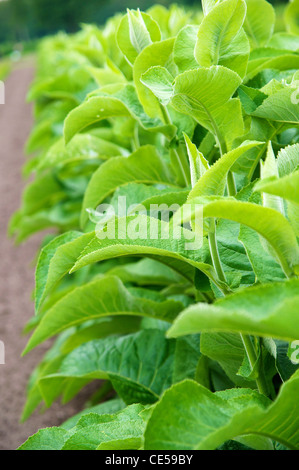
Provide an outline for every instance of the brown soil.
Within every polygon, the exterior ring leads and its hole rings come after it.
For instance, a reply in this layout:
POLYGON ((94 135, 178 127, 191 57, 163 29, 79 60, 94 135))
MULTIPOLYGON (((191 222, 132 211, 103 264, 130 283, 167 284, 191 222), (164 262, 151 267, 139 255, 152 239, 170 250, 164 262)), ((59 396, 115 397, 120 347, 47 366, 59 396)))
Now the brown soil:
POLYGON ((7 239, 6 232, 9 219, 15 210, 19 207, 22 193, 25 184, 21 176, 21 169, 24 162, 23 147, 32 126, 32 110, 31 105, 25 103, 25 97, 29 86, 34 76, 34 69, 33 64, 26 62, 13 71, 6 81, 6 105, 0 105, 0 186, 1 190, 0 209, 1 236, 0 243, 1 249, 0 272, 1 276, 0 289, 0 340, 4 342, 5 348, 5 365, 0 365, 0 450, 11 450, 15 449, 39 428, 58 425, 75 413, 81 410, 86 397, 85 391, 70 403, 63 406, 59 403, 55 404, 42 415, 37 412, 23 425, 19 422, 25 399, 26 385, 30 374, 46 349, 45 345, 33 351, 23 358, 19 357, 29 337, 23 337, 21 333, 25 324, 33 314, 33 304, 31 300, 31 293, 34 286, 34 273, 33 262, 43 235, 38 234, 20 246, 14 246, 13 241, 7 239))

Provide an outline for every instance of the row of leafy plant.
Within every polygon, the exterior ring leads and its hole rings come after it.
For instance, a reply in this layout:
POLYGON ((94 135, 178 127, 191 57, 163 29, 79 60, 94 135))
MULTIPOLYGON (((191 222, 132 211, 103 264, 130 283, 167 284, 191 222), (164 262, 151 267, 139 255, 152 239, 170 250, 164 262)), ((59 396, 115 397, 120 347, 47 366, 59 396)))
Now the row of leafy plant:
POLYGON ((27 325, 26 332, 32 331, 25 354, 46 340, 58 336, 29 381, 23 421, 40 405, 50 407, 55 400, 69 401, 88 383, 98 380, 98 389, 86 409, 59 427, 44 428, 27 440, 20 449, 299 449, 299 379, 297 350, 299 335, 299 191, 299 107, 298 0, 288 4, 284 15, 286 31, 275 33, 275 9, 265 0, 202 0, 203 11, 195 14, 173 6, 168 10, 158 4, 145 13, 132 10, 110 19, 102 29, 87 25, 75 36, 60 35, 43 41, 39 52, 37 76, 28 97, 35 102, 35 126, 27 144, 27 152, 33 154, 24 167, 24 175, 36 175, 25 191, 21 208, 11 220, 10 231, 21 242, 37 231, 50 228, 56 233, 47 234, 36 265, 35 315, 27 325), (192 250, 185 247, 192 234, 203 236, 202 246, 192 250), (120 196, 135 206, 129 214, 118 213, 120 196), (140 238, 141 226, 149 235, 154 217, 159 236, 140 238), (106 202, 115 209, 115 216, 95 210, 106 202), (151 204, 165 205, 156 215, 149 211, 151 204), (107 236, 111 228, 117 228, 115 238, 107 236), (137 236, 124 236, 124 226, 137 236), (169 209, 173 203, 181 207, 175 211, 169 209))

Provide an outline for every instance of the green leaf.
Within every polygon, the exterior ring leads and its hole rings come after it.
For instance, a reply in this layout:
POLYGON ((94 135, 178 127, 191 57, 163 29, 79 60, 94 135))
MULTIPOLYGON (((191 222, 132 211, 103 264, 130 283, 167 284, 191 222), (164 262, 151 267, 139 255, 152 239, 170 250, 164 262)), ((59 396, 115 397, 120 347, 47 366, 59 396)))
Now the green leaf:
POLYGON ((112 337, 90 341, 80 346, 69 354, 63 361, 57 374, 44 376, 40 382, 40 387, 43 395, 43 390, 51 386, 51 381, 62 380, 66 378, 95 379, 107 379, 111 381, 114 388, 126 404, 140 403, 144 404, 156 402, 159 397, 172 383, 175 341, 166 339, 162 330, 146 329, 134 334, 118 338, 112 337))
POLYGON ((279 281, 285 279, 285 275, 282 270, 281 267, 263 246, 261 242, 260 238, 256 232, 243 224, 240 228, 239 239, 244 246, 249 260, 251 264, 255 274, 258 281, 262 283, 279 281))
POLYGON ((299 24, 298 20, 299 10, 299 1, 297 0, 293 0, 293 1, 289 3, 285 11, 284 17, 286 25, 288 31, 297 35, 299 34, 299 24))
POLYGON ((177 66, 180 73, 198 67, 198 64, 196 60, 194 55, 194 51, 197 39, 198 26, 194 25, 187 25, 181 29, 177 36, 175 40, 174 47, 173 51, 174 61, 177 66))
POLYGON ((286 176, 296 170, 299 165, 299 143, 294 145, 288 145, 287 147, 283 148, 278 152, 277 159, 277 163, 280 177, 286 176))
POLYGON ((48 428, 42 429, 32 436, 28 438, 29 439, 16 450, 60 450, 64 444, 67 435, 67 431, 61 428, 57 428, 51 427, 53 428, 48 428))
POLYGON ((105 119, 118 117, 131 118, 137 121, 140 125, 148 130, 158 130, 172 136, 174 131, 173 126, 163 125, 162 121, 156 115, 154 119, 150 119, 145 113, 139 101, 134 87, 131 84, 124 86, 113 96, 102 95, 90 97, 79 106, 72 110, 64 121, 64 135, 66 144, 78 133, 87 127, 105 119))
POLYGON ((118 277, 125 283, 131 282, 140 285, 161 285, 163 286, 175 283, 183 282, 185 280, 180 275, 161 263, 154 260, 145 258, 135 262, 112 268, 108 273, 118 277))
MULTIPOLYGON (((299 445, 298 418, 298 402, 296 398, 299 390, 299 379, 297 373, 288 382, 283 385, 276 401, 272 405, 256 393, 245 389, 231 390, 214 394, 200 385, 189 380, 173 386, 165 394, 153 410, 145 431, 145 449, 150 450, 194 450, 215 449, 225 441, 241 436, 252 434, 269 437, 282 443, 292 449, 298 449, 299 445)), ((267 442, 263 442, 267 447, 267 442)))
POLYGON ((108 414, 113 414, 123 409, 124 405, 123 401, 117 398, 114 398, 109 400, 89 408, 87 408, 80 412, 76 414, 64 422, 62 424, 60 427, 66 430, 69 430, 76 426, 81 417, 85 415, 91 414, 97 414, 101 415, 108 414))
POLYGON ((184 137, 188 155, 190 168, 191 179, 192 189, 198 181, 209 168, 209 162, 205 159, 203 155, 191 141, 189 137, 184 133, 184 137))
POLYGON ((241 156, 250 149, 261 144, 260 142, 255 142, 245 141, 237 148, 225 154, 212 166, 206 171, 194 186, 188 196, 188 201, 190 201, 194 198, 200 196, 219 195, 223 195, 226 183, 227 173, 241 156))
POLYGON ((114 414, 101 414, 92 413, 82 416, 79 420, 76 426, 68 430, 59 427, 55 427, 42 429, 32 436, 23 444, 17 450, 90 450, 114 448, 121 449, 123 445, 130 449, 139 449, 142 445, 146 414, 143 413, 144 409, 142 405, 136 404, 128 407, 114 414))
MULTIPOLYGON (((278 168, 274 152, 272 146, 271 142, 269 142, 268 147, 266 158, 264 162, 261 162, 261 181, 265 180, 265 179, 274 177, 278 177, 278 168)), ((262 195, 263 206, 272 208, 283 214, 284 212, 283 202, 281 198, 274 196, 269 196, 266 194, 262 195)))
POLYGON ((168 64, 171 58, 175 39, 171 38, 153 44, 145 48, 135 61, 133 71, 133 78, 139 100, 143 107, 146 114, 152 118, 156 118, 158 117, 163 121, 163 115, 161 111, 159 102, 153 93, 143 82, 143 74, 152 67, 156 66, 167 67, 168 64))
POLYGON ((121 218, 111 221, 111 228, 113 231, 112 238, 101 237, 106 234, 102 231, 92 239, 78 258, 72 269, 72 272, 83 267, 101 260, 118 257, 132 255, 141 255, 150 257, 162 262, 171 267, 189 280, 193 281, 195 267, 204 273, 218 285, 217 278, 213 267, 205 262, 207 254, 206 249, 208 245, 204 245, 202 251, 197 249, 190 249, 189 245, 194 241, 194 234, 188 230, 176 228, 175 233, 172 232, 172 227, 166 222, 162 222, 156 219, 140 215, 138 217, 132 216, 121 218), (132 237, 128 238, 127 232, 135 229, 137 224, 141 229, 141 237, 132 237), (154 238, 146 237, 153 229, 156 231, 154 238))
POLYGON ((140 328, 140 319, 137 317, 122 316, 114 317, 106 317, 84 323, 78 327, 74 327, 67 330, 57 338, 52 348, 48 351, 43 359, 32 374, 27 392, 27 397, 22 416, 22 422, 28 419, 43 400, 48 408, 61 394, 63 405, 71 400, 91 379, 87 378, 66 377, 64 378, 53 379, 45 387, 44 377, 55 374, 59 371, 65 356, 82 344, 95 339, 103 338, 110 335, 115 335, 132 333, 140 328))
MULTIPOLYGON (((261 235, 273 248, 282 268, 287 276, 292 276, 298 273, 299 269, 299 250, 296 237, 291 225, 283 215, 272 209, 248 202, 237 201, 232 198, 211 197, 209 198, 196 198, 192 199, 191 210, 194 210, 194 216, 199 212, 199 217, 203 213, 204 218, 212 217, 231 220, 247 226, 251 228, 261 235)), ((185 212, 183 206, 180 213, 175 216, 183 222, 187 222, 190 217, 190 210, 185 212), (182 218, 183 212, 189 215, 182 218)))
POLYGON ((145 423, 143 416, 144 407, 139 404, 134 404, 113 415, 87 415, 82 417, 74 430, 70 431, 68 439, 66 439, 62 450, 105 450, 113 448, 118 449, 138 449, 142 446, 145 423))
POLYGON ((264 192, 271 195, 280 197, 289 201, 299 204, 299 171, 296 171, 281 178, 274 177, 259 181, 255 186, 255 190, 258 191, 264 192))
POLYGON ((23 353, 23 355, 48 338, 57 334, 69 327, 80 324, 88 320, 100 318, 112 315, 127 315, 148 316, 168 321, 174 319, 182 307, 182 303, 171 300, 167 300, 159 302, 133 296, 125 287, 120 280, 115 277, 108 276, 103 278, 95 280, 73 290, 56 303, 43 315, 39 324, 31 337, 23 353))
POLYGON ((245 75, 250 48, 247 37, 243 30, 241 29, 245 18, 246 10, 246 5, 244 0, 226 0, 225 2, 217 3, 215 7, 205 16, 199 27, 196 46, 195 47, 194 54, 198 64, 204 67, 209 67, 213 65, 221 65, 229 68, 233 70, 243 77, 245 75))
POLYGON ((240 335, 231 333, 222 332, 220 333, 203 333, 200 335, 201 339, 201 353, 213 360, 218 362, 227 375, 233 383, 240 387, 245 387, 256 388, 255 382, 246 380, 238 375, 237 375, 244 359, 244 346, 240 335))
POLYGON ((199 359, 201 355, 201 346, 200 344, 201 340, 200 335, 192 335, 180 338, 176 341, 175 350, 174 364, 173 377, 173 383, 179 382, 187 378, 194 379, 196 374, 199 359))
POLYGON ((273 121, 293 124, 297 125, 299 120, 299 109, 298 104, 296 104, 293 98, 294 93, 294 89, 291 87, 286 87, 281 90, 271 95, 263 101, 263 103, 251 114, 255 116, 273 121))
POLYGON ((49 243, 42 249, 37 263, 36 274, 35 301, 35 308, 37 312, 48 294, 55 286, 64 275, 68 273, 77 258, 83 249, 93 236, 93 233, 83 234, 79 232, 71 231, 57 237, 49 243))
POLYGON ((121 20, 118 28, 116 37, 119 48, 125 56, 129 63, 133 64, 139 53, 148 45, 152 42, 160 41, 161 37, 161 33, 158 24, 147 13, 141 12, 139 10, 128 10, 128 13, 121 20))
POLYGON ((62 138, 57 141, 47 152, 40 162, 39 168, 52 168, 60 165, 64 165, 71 162, 79 162, 83 160, 102 159, 104 160, 112 156, 128 155, 128 151, 111 142, 105 140, 90 134, 75 135, 75 137, 66 147, 62 138))
POLYGON ((154 95, 158 98, 162 105, 167 105, 172 97, 173 91, 172 86, 173 78, 172 76, 165 67, 155 66, 150 68, 142 75, 140 79, 143 84, 152 91, 154 95))
POLYGON ((249 38, 252 49, 253 48, 266 45, 269 41, 272 35, 274 30, 275 18, 275 12, 273 7, 267 1, 263 0, 246 0, 247 7, 247 11, 245 20, 244 24, 244 28, 249 38), (267 18, 267 21, 264 19, 267 18))
POLYGON ((87 222, 88 216, 86 209, 93 209, 112 193, 119 187, 131 182, 151 184, 160 183, 173 186, 174 177, 170 169, 160 156, 154 146, 147 145, 141 147, 128 157, 116 157, 106 162, 95 171, 86 190, 82 206, 81 222, 82 226, 87 222))
POLYGON ((191 116, 199 123, 210 131, 218 140, 221 146, 230 145, 233 140, 244 133, 240 102, 237 98, 231 98, 238 87, 241 83, 240 77, 234 72, 222 66, 212 66, 209 68, 201 68, 184 72, 176 77, 174 84, 174 93, 171 102, 174 107, 180 112, 191 116), (231 126, 230 116, 234 114, 234 126, 231 126))
POLYGON ((217 300, 213 305, 199 304, 189 307, 182 312, 177 318, 168 333, 168 337, 175 337, 207 331, 241 332, 261 336, 272 336, 279 339, 292 340, 299 337, 299 322, 295 320, 299 314, 296 306, 298 302, 299 288, 298 280, 285 281, 285 282, 266 284, 259 286, 246 289, 228 296, 224 299, 217 300))

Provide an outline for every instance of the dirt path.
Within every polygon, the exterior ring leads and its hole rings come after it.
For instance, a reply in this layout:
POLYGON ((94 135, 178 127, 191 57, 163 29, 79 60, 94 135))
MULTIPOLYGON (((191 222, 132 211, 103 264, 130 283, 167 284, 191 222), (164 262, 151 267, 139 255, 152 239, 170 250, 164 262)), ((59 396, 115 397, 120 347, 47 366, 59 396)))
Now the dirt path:
POLYGON ((5 365, 0 365, 0 450, 16 449, 30 435, 42 427, 57 425, 82 408, 84 398, 84 394, 65 406, 56 404, 43 415, 36 413, 23 425, 19 421, 25 400, 25 390, 28 378, 34 366, 38 363, 45 348, 40 348, 21 359, 20 354, 26 343, 27 339, 21 335, 22 328, 33 313, 33 306, 30 297, 34 284, 34 271, 32 263, 41 239, 41 234, 33 237, 23 245, 15 247, 12 241, 7 239, 6 235, 7 225, 10 217, 19 206, 24 183, 21 178, 21 168, 24 162, 23 147, 32 126, 32 111, 31 106, 25 103, 26 93, 34 75, 33 65, 27 63, 12 72, 6 83, 6 105, 0 105, 0 188, 1 192, 0 207, 1 236, 0 243, 1 250, 0 269, 1 280, 0 285, 0 340, 4 342, 5 348, 5 365))

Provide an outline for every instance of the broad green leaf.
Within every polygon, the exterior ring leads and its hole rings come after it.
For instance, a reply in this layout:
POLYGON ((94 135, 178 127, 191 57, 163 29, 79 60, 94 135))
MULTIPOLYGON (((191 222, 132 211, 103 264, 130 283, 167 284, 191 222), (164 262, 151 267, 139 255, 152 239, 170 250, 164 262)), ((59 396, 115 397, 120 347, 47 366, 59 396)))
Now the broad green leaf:
POLYGON ((129 29, 129 33, 130 41, 137 54, 138 55, 145 47, 151 43, 151 38, 149 32, 146 27, 143 17, 139 9, 138 9, 135 16, 134 11, 127 10, 129 29))
MULTIPOLYGON (((271 142, 269 142, 268 147, 266 158, 264 162, 261 162, 261 181, 265 180, 265 179, 274 177, 278 177, 278 168, 274 152, 272 146, 271 142)), ((269 207, 276 210, 281 213, 284 214, 283 202, 281 198, 271 195, 263 194, 262 197, 263 204, 265 207, 269 207)))
POLYGON ((297 0, 293 0, 293 1, 289 3, 285 11, 284 17, 286 26, 288 31, 297 35, 299 34, 299 24, 298 20, 299 10, 299 1, 297 0))
MULTIPOLYGON (((269 243, 274 250, 283 270, 288 277, 298 273, 299 269, 299 249, 296 237, 291 225, 285 217, 273 209, 261 206, 253 203, 234 200, 233 198, 211 198, 196 198, 192 199, 192 203, 191 210, 194 210, 194 214, 202 213, 205 218, 212 217, 231 220, 249 227, 256 231, 260 235, 269 243)), ((180 212, 175 216, 183 222, 190 220, 190 212, 185 211, 186 217, 181 215, 184 211, 184 205, 180 212)))
POLYGON ((224 299, 217 300, 213 305, 207 305, 202 303, 189 307, 178 316, 168 333, 168 337, 174 337, 198 333, 202 331, 231 332, 240 332, 262 336, 272 336, 279 339, 292 340, 299 337, 299 323, 297 318, 299 315, 297 307, 299 291, 299 284, 297 279, 283 282, 267 284, 246 289, 228 296, 224 299))
POLYGON ((71 400, 80 390, 84 386, 92 380, 90 378, 68 377, 53 379, 45 386, 44 377, 58 373, 61 367, 62 362, 67 354, 84 343, 111 335, 127 334, 137 331, 140 327, 140 319, 137 317, 122 316, 114 317, 105 317, 99 320, 84 323, 78 327, 74 327, 67 330, 57 338, 53 346, 46 354, 41 362, 34 371, 31 377, 28 388, 26 401, 22 415, 22 421, 26 421, 43 400, 48 408, 61 395, 63 405, 71 400))
POLYGON ((189 380, 173 386, 164 395, 153 411, 147 425, 145 433, 145 449, 150 450, 176 450, 194 450, 215 449, 225 441, 241 436, 252 434, 269 437, 284 444, 291 449, 298 449, 299 445, 298 418, 298 403, 296 397, 299 390, 299 381, 297 373, 289 381, 282 386, 278 398, 271 404, 255 392, 243 389, 220 392, 214 394, 202 386, 189 380))
POLYGON ((172 126, 164 126, 161 120, 156 115, 154 119, 149 118, 145 113, 138 99, 135 89, 132 85, 125 85, 113 96, 101 95, 91 97, 84 102, 69 113, 64 123, 64 133, 66 144, 78 133, 90 125, 97 123, 105 119, 118 117, 131 118, 138 121, 143 127, 149 130, 159 130, 169 135, 173 135, 173 130, 172 126))
POLYGON ((46 451, 53 450, 60 450, 64 444, 67 435, 67 431, 61 428, 57 428, 51 427, 53 428, 47 428, 39 430, 37 433, 27 439, 17 450, 48 450, 46 451))
POLYGON ((175 349, 174 363, 173 376, 173 383, 176 383, 187 378, 194 379, 196 374, 199 359, 201 355, 201 347, 200 345, 201 339, 200 335, 190 335, 176 340, 175 349))
POLYGON ((128 157, 116 157, 105 162, 93 175, 85 193, 82 208, 81 222, 82 226, 86 223, 88 216, 86 209, 93 209, 118 188, 128 183, 137 183, 154 184, 159 183, 169 185, 173 185, 173 175, 170 169, 160 156, 154 146, 148 145, 141 147, 128 157))
POLYGON ((247 69, 247 74, 244 80, 245 85, 249 80, 253 79, 265 70, 265 74, 268 69, 271 75, 275 77, 278 72, 276 71, 287 71, 287 76, 291 76, 294 71, 298 69, 299 63, 299 58, 298 54, 281 50, 268 47, 254 49, 251 54, 247 69))
POLYGON ((134 334, 117 338, 113 337, 90 341, 80 346, 69 354, 62 362, 58 373, 43 377, 40 383, 41 392, 51 385, 51 381, 62 380, 66 378, 95 379, 106 379, 110 380, 121 399, 127 404, 140 403, 144 404, 156 402, 159 397, 172 383, 175 341, 166 339, 163 330, 147 329, 134 334))
POLYGON ((118 449, 126 448, 133 449, 138 449, 142 446, 145 421, 143 414, 144 407, 139 404, 134 404, 113 415, 87 415, 82 417, 75 428, 69 432, 69 436, 61 450, 101 450, 113 448, 118 449))
POLYGON ((80 412, 76 414, 64 422, 60 427, 66 430, 69 430, 76 426, 76 425, 82 416, 90 414, 90 413, 95 414, 103 415, 104 414, 113 414, 119 411, 125 407, 123 401, 117 398, 114 398, 89 408, 87 408, 80 412))
POLYGON ((104 160, 112 156, 128 155, 128 151, 125 149, 118 146, 111 142, 99 138, 91 134, 75 135, 75 137, 66 147, 62 138, 54 144, 40 161, 39 168, 51 168, 71 162, 79 162, 82 160, 103 159, 104 160))
POLYGON ((190 201, 194 198, 200 196, 219 195, 223 195, 226 183, 227 173, 241 156, 250 149, 261 144, 260 142, 246 142, 246 141, 237 148, 225 154, 212 165, 201 177, 193 187, 188 197, 188 201, 190 201))
POLYGON ((78 258, 71 271, 73 272, 92 263, 107 259, 131 255, 143 255, 157 260, 166 264, 185 277, 189 280, 193 280, 195 268, 199 269, 218 285, 220 285, 214 270, 206 261, 208 255, 207 250, 207 245, 204 244, 202 250, 198 249, 197 244, 194 250, 194 234, 188 230, 182 229, 178 227, 173 232, 173 227, 166 222, 162 222, 156 219, 141 215, 137 217, 133 216, 121 218, 111 221, 111 226, 108 225, 107 232, 113 229, 112 237, 107 238, 104 232, 98 233, 90 242, 78 258), (146 237, 152 230, 155 232, 153 237, 146 237), (141 230, 140 234, 134 235, 139 227, 141 230), (128 231, 132 235, 128 238, 128 231))
POLYGON ((131 282, 140 285, 169 285, 175 283, 183 282, 185 280, 180 275, 161 263, 154 260, 145 258, 139 261, 112 268, 108 273, 118 277, 125 283, 131 282))
POLYGON ((37 263, 36 274, 35 301, 35 308, 37 313, 42 303, 48 294, 55 286, 64 275, 68 273, 77 258, 83 249, 93 237, 93 233, 84 234, 77 232, 67 232, 54 239, 42 249, 37 263))
POLYGON ((280 32, 278 32, 273 35, 269 42, 269 47, 271 47, 279 49, 284 49, 288 51, 297 51, 299 48, 299 39, 298 35, 290 33, 280 32))
POLYGON ((280 266, 264 247, 261 242, 260 238, 256 232, 243 224, 240 228, 239 238, 240 242, 244 245, 247 255, 257 279, 259 282, 263 283, 282 280, 285 279, 285 275, 282 270, 280 266))
POLYGON ((246 0, 247 7, 247 11, 245 20, 244 24, 244 28, 249 38, 252 49, 253 48, 266 45, 269 41, 272 35, 274 30, 275 18, 275 12, 272 6, 267 1, 263 0, 246 0), (265 18, 267 19, 265 22, 265 18))
POLYGON ((42 175, 38 175, 34 181, 27 186, 23 194, 22 209, 23 214, 29 216, 37 212, 42 209, 46 208, 65 199, 66 195, 62 185, 61 185, 56 177, 51 173, 48 172, 42 175))
POLYGON ((142 444, 146 415, 143 415, 144 406, 137 404, 128 407, 114 414, 100 414, 92 413, 84 415, 80 418, 76 426, 68 430, 59 427, 55 427, 42 429, 32 436, 23 444, 17 450, 91 450, 113 448, 121 448, 122 444, 129 445, 130 449, 139 449, 142 444))
POLYGON ((291 361, 290 357, 288 357, 289 343, 285 341, 277 340, 274 342, 275 346, 275 353, 274 357, 275 357, 276 368, 283 382, 285 382, 290 379, 291 376, 297 371, 299 367, 299 363, 295 364, 295 363, 291 361))
POLYGON ((172 76, 165 67, 155 66, 150 68, 142 75, 140 79, 143 84, 152 91, 153 94, 158 98, 162 105, 167 105, 172 97, 173 91, 172 86, 173 78, 172 76))
POLYGON ((207 15, 215 6, 218 1, 219 0, 202 0, 202 7, 204 15, 207 15))
POLYGON ((247 63, 249 55, 249 43, 246 34, 241 29, 245 18, 246 10, 246 4, 244 0, 226 0, 225 2, 217 3, 215 7, 206 15, 199 26, 197 40, 194 52, 195 57, 199 65, 205 67, 220 65, 227 67, 235 71, 241 76, 245 75, 247 63))
POLYGON ((182 307, 182 303, 171 300, 167 300, 160 302, 153 301, 148 299, 136 297, 129 292, 118 278, 112 276, 108 276, 90 282, 82 286, 75 289, 53 305, 43 316, 39 324, 30 339, 24 351, 24 354, 48 338, 57 334, 69 327, 81 324, 86 321, 113 315, 128 315, 147 316, 171 321, 178 314, 182 307))
POLYGON ((31 235, 47 228, 54 228, 59 230, 60 232, 64 232, 76 229, 79 223, 81 203, 78 199, 76 200, 69 199, 69 200, 62 201, 48 208, 42 209, 30 215, 23 214, 22 211, 17 211, 14 215, 10 222, 9 231, 10 236, 16 235, 16 243, 22 242, 31 235))
POLYGON ((210 131, 218 141, 222 148, 226 145, 230 146, 231 142, 237 137, 244 133, 240 102, 237 98, 232 98, 232 96, 241 83, 240 77, 234 72, 222 66, 212 66, 209 68, 201 68, 187 71, 177 76, 174 82, 174 93, 171 102, 174 107, 180 112, 191 116, 199 123, 210 131), (231 126, 230 116, 234 114, 234 126, 231 126), (197 86, 200 82, 201 86, 197 86))
POLYGON ((180 73, 190 69, 197 68, 198 64, 195 58, 194 53, 197 37, 198 29, 198 25, 187 25, 179 32, 175 40, 173 54, 174 61, 177 66, 180 73))
POLYGON ((281 90, 265 99, 261 105, 251 114, 255 116, 273 121, 292 124, 297 125, 299 121, 299 106, 295 102, 293 98, 294 93, 294 89, 290 87, 286 87, 281 90))
POLYGON ((145 48, 135 61, 133 69, 133 77, 139 100, 143 107, 146 114, 152 118, 160 117, 163 121, 163 115, 161 111, 159 102, 151 90, 146 86, 143 83, 142 77, 145 72, 152 67, 156 66, 167 67, 172 55, 174 43, 174 39, 170 38, 153 44, 145 48))
POLYGON ((133 10, 128 10, 128 13, 121 20, 116 34, 118 46, 130 64, 133 64, 139 53, 149 44, 156 41, 160 41, 161 37, 161 33, 158 24, 146 13, 142 12, 138 9, 137 11, 133 10))
POLYGON ((241 286, 252 285, 255 281, 255 277, 250 263, 248 259, 246 251, 238 239, 238 237, 240 230, 240 226, 238 223, 228 220, 222 219, 218 221, 216 232, 217 232, 217 242, 218 250, 222 265, 230 286, 234 289, 241 286))
POLYGON ((296 171, 281 178, 274 177, 259 181, 255 186, 255 190, 258 191, 264 192, 271 195, 280 197, 299 205, 299 171, 296 171))
POLYGON ((221 333, 203 333, 200 335, 201 341, 201 353, 213 360, 218 362, 227 375, 233 383, 240 387, 245 387, 256 388, 256 385, 254 381, 245 380, 237 374, 243 362, 245 352, 243 343, 239 334, 235 334, 223 332, 221 333))
POLYGON ((298 189, 299 177, 299 171, 296 171, 281 178, 274 177, 259 181, 255 186, 255 190, 263 192, 263 197, 270 198, 278 199, 282 198, 287 201, 287 213, 291 223, 297 236, 298 236, 299 232, 299 193, 298 189))
POLYGON ((184 137, 188 155, 190 168, 191 184, 193 189, 198 181, 209 168, 209 162, 205 159, 203 155, 191 141, 189 137, 184 133, 184 137))
POLYGON ((290 145, 286 147, 281 149, 278 153, 277 158, 277 163, 280 177, 286 176, 296 170, 299 166, 299 143, 294 145, 290 145))

